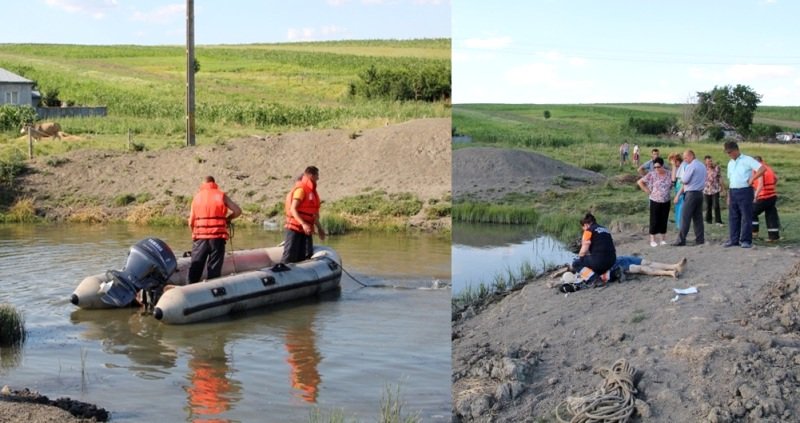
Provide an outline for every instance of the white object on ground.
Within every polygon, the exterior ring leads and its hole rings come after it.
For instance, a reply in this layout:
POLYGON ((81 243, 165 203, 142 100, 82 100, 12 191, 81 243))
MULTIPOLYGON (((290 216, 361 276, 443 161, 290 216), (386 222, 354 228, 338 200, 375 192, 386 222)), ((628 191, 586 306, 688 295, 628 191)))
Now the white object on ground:
POLYGON ((677 295, 670 301, 673 302, 677 302, 679 300, 680 296, 681 295, 677 295))
POLYGON ((686 295, 689 294, 694 294, 698 292, 697 288, 693 286, 688 288, 683 289, 679 289, 675 288, 673 289, 676 294, 686 295))

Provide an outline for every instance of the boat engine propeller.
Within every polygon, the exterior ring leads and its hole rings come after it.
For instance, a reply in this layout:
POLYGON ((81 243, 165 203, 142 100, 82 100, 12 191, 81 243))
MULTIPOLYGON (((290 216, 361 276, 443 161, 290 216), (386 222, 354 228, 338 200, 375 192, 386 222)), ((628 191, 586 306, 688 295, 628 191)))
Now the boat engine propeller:
POLYGON ((150 302, 153 306, 167 281, 177 268, 177 260, 169 246, 161 240, 156 238, 148 238, 138 242, 131 247, 125 266, 122 271, 110 270, 106 272, 110 281, 100 287, 104 295, 101 299, 104 303, 117 307, 124 307, 130 304, 135 298, 138 291, 143 291, 143 302, 146 308, 150 302))

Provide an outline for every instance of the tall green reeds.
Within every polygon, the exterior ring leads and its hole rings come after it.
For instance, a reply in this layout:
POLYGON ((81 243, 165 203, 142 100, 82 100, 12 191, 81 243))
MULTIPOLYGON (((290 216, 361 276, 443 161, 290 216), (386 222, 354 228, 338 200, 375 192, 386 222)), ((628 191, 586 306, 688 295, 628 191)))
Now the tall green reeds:
POLYGON ((17 311, 15 307, 9 304, 0 304, 0 347, 8 347, 21 345, 24 341, 26 336, 24 325, 24 319, 21 313, 17 311))
POLYGON ((461 202, 452 205, 452 220, 470 223, 489 223, 512 224, 535 224, 538 219, 538 212, 531 207, 515 205, 501 205, 486 203, 461 202))

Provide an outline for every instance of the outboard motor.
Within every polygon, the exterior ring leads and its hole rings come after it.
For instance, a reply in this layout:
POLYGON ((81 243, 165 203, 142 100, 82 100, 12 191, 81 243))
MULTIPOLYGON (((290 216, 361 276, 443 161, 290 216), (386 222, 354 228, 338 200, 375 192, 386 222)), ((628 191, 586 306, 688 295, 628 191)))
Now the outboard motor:
POLYGON ((176 257, 168 245, 158 238, 147 238, 137 243, 131 247, 125 266, 122 271, 108 270, 107 274, 111 281, 109 286, 105 287, 105 294, 101 299, 104 303, 118 307, 124 307, 130 304, 135 298, 137 291, 143 290, 147 296, 148 291, 161 288, 175 271, 177 267, 176 257))

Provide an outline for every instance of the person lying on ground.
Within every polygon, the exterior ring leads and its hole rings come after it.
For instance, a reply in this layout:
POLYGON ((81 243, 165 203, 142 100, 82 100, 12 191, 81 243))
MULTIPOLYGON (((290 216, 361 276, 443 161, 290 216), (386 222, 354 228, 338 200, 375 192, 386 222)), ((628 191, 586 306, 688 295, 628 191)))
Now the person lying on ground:
MULTIPOLYGON (((622 274, 641 274, 653 276, 668 276, 676 278, 683 272, 688 260, 684 257, 678 263, 672 264, 662 263, 635 256, 618 256, 615 263, 614 268, 619 268, 622 274)), ((578 284, 586 281, 593 276, 591 269, 574 269, 571 265, 567 265, 550 274, 552 279, 561 276, 561 281, 556 281, 549 283, 550 287, 555 287, 567 283, 574 284, 578 284)), ((603 283, 607 282, 608 280, 603 281, 603 283)))

